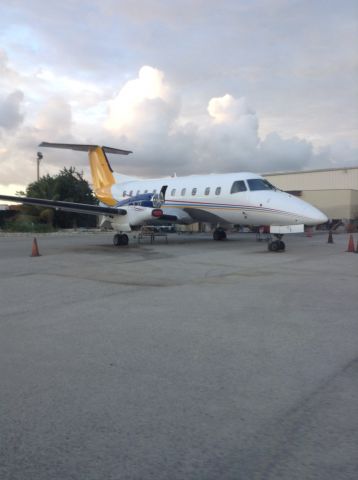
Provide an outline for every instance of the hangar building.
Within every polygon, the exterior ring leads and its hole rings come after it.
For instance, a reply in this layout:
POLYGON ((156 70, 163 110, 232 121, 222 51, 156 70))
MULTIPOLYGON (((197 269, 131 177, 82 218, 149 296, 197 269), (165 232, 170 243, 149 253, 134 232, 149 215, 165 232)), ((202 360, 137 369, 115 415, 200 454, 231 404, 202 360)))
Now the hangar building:
POLYGON ((263 174, 272 184, 283 190, 298 196, 325 212, 329 219, 336 219, 349 221, 358 220, 358 167, 350 167, 348 168, 327 169, 306 171, 274 173, 263 174))

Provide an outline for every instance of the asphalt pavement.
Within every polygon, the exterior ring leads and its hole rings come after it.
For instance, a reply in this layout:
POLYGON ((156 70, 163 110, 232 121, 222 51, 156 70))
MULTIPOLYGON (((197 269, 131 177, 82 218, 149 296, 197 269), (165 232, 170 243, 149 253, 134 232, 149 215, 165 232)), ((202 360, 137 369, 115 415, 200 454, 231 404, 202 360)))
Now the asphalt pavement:
POLYGON ((265 242, 257 242, 254 235, 234 234, 225 242, 213 242, 209 235, 169 235, 168 245, 161 238, 153 244, 132 242, 128 247, 113 247, 111 233, 37 236, 41 257, 31 257, 32 236, 0 236, 0 479, 5 480, 255 480, 285 479, 290 480, 356 480, 358 476, 358 254, 347 253, 348 235, 334 235, 334 244, 327 244, 327 234, 295 235, 285 237, 287 250, 281 253, 268 252, 265 242))

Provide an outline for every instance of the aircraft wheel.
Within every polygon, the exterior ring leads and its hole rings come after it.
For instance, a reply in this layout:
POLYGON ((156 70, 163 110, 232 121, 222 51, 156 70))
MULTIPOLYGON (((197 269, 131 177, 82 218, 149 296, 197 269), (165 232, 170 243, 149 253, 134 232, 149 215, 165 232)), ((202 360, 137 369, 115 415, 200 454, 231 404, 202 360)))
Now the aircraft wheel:
POLYGON ((279 240, 278 242, 279 244, 279 248, 280 246, 279 250, 281 251, 285 251, 285 243, 281 240, 279 240))
POLYGON ((121 239, 120 240, 120 245, 128 245, 129 241, 129 239, 127 235, 125 234, 120 235, 121 239))
POLYGON ((268 245, 268 250, 273 252, 284 251, 285 249, 285 244, 283 241, 279 240, 274 240, 276 241, 269 242, 268 245))
POLYGON ((273 241, 269 243, 268 246, 269 251, 275 252, 279 250, 279 246, 278 241, 273 241))
POLYGON ((226 239, 227 237, 225 231, 221 229, 218 229, 213 232, 213 239, 216 241, 221 241, 226 239))
POLYGON ((121 246, 128 245, 129 239, 127 235, 125 234, 115 234, 113 238, 113 244, 116 246, 121 246))

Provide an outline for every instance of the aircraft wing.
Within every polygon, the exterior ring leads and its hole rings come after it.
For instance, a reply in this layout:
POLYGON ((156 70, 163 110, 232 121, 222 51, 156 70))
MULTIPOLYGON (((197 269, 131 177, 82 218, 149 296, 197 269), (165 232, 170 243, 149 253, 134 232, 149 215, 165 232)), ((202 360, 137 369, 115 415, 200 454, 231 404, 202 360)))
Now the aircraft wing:
POLYGON ((78 203, 74 202, 58 201, 26 197, 11 196, 5 195, 0 195, 0 200, 4 200, 43 207, 48 207, 60 210, 78 213, 94 215, 127 215, 127 209, 100 206, 78 203))

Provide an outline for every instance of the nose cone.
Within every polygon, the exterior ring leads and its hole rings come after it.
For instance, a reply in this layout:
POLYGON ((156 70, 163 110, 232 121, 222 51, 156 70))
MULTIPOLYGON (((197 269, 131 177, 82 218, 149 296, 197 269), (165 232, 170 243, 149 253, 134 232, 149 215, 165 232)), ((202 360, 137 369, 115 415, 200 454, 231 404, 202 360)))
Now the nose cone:
POLYGON ((303 224, 311 226, 322 224, 328 221, 327 216, 321 211, 317 208, 305 201, 296 197, 290 196, 286 197, 286 201, 287 211, 291 212, 293 219, 292 224, 303 224))
POLYGON ((306 208, 305 216, 306 218, 304 222, 307 225, 319 225, 327 222, 328 221, 328 217, 322 212, 318 209, 310 205, 306 208))

